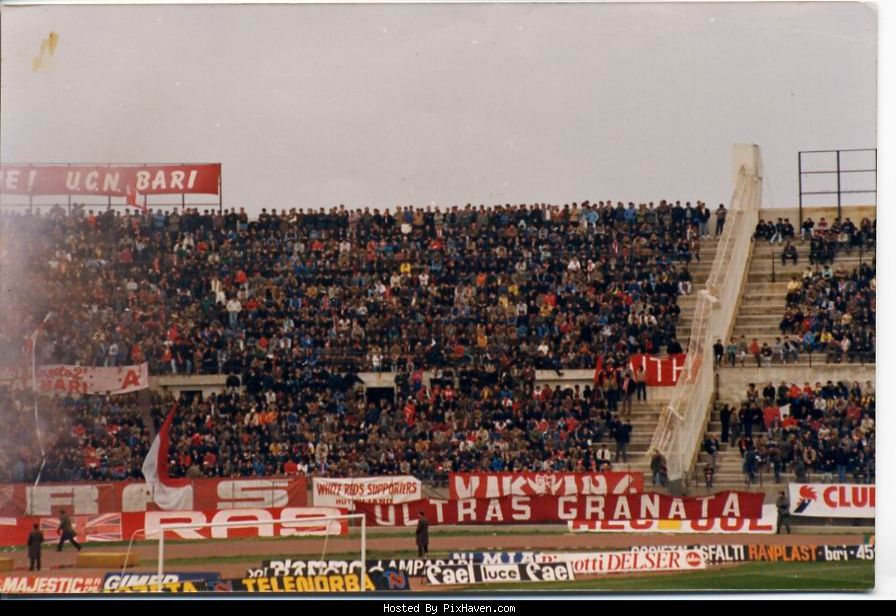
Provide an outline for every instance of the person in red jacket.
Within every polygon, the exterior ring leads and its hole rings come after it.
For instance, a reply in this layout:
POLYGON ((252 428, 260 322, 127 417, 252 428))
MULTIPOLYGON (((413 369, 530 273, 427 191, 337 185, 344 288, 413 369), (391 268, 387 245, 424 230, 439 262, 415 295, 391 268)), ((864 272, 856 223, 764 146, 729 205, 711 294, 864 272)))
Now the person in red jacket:
POLYGON ((761 348, 756 338, 754 338, 751 343, 749 347, 749 352, 754 358, 757 364, 757 367, 761 367, 761 348))

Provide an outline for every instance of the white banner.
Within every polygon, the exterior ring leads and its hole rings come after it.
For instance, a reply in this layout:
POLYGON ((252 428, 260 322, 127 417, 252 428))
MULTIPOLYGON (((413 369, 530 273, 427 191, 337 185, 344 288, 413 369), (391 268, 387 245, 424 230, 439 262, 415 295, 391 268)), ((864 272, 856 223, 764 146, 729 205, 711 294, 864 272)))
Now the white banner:
POLYGON ((699 550, 683 548, 659 552, 638 551, 567 553, 563 552, 549 553, 538 553, 535 558, 537 563, 570 563, 575 576, 618 573, 674 571, 684 571, 706 569, 705 555, 699 550))
POLYGON ((471 584, 506 583, 573 581, 575 580, 571 565, 560 561, 552 563, 476 564, 470 562, 444 565, 434 564, 427 567, 425 571, 425 579, 429 585, 448 585, 471 584))
POLYGON ((393 477, 376 477, 341 479, 313 477, 313 498, 312 503, 316 506, 326 506, 352 508, 354 503, 360 501, 376 504, 398 504, 421 500, 423 496, 421 481, 411 476, 397 476, 393 477))
POLYGON ((804 484, 790 483, 789 487, 790 503, 790 511, 792 515, 802 516, 836 518, 875 518, 875 486, 866 484, 804 484))
MULTIPOLYGON (((149 379, 148 362, 144 364, 115 367, 95 367, 57 364, 38 366, 36 372, 38 392, 42 394, 53 395, 121 394, 135 392, 149 387, 149 379)), ((30 389, 32 385, 32 376, 30 370, 6 367, 0 370, 0 385, 30 389)))
POLYGON ((102 587, 102 578, 98 576, 66 576, 40 577, 31 575, 9 576, 0 575, 0 594, 69 594, 92 593, 100 592, 102 587))
POLYGON ((570 532, 655 533, 686 534, 772 534, 776 532, 778 513, 775 505, 765 504, 762 509, 762 518, 720 518, 685 520, 651 520, 647 519, 624 521, 602 520, 572 520, 568 522, 570 532))

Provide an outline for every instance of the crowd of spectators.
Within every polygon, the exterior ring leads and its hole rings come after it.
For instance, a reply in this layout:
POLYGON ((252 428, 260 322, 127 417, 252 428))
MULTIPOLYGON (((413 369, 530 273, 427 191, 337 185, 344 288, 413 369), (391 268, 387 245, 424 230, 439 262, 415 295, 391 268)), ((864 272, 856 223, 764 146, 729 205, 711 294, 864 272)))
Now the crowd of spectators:
POLYGON ((678 293, 691 290, 688 263, 699 258, 699 237, 708 234, 708 209, 664 202, 657 205, 590 204, 400 209, 391 211, 332 209, 328 211, 271 210, 250 221, 245 212, 154 211, 141 214, 84 210, 2 214, 7 259, 20 257, 25 280, 15 297, 4 298, 3 336, 7 342, 24 341, 51 310, 38 350, 41 361, 105 366, 149 362, 152 373, 242 373, 250 369, 287 374, 307 365, 321 364, 346 371, 475 365, 517 361, 544 369, 593 367, 596 355, 618 351, 659 353, 675 338, 678 293))
MULTIPOLYGON (((369 398, 352 378, 335 382, 320 372, 303 381, 280 381, 267 388, 260 381, 207 396, 184 396, 178 404, 169 436, 169 473, 174 477, 259 476, 285 474, 349 477, 375 475, 410 474, 435 483, 445 482, 448 471, 501 470, 610 470, 616 462, 626 462, 632 427, 622 406, 613 413, 613 401, 625 397, 620 388, 634 375, 609 363, 593 386, 566 388, 534 385, 534 368, 511 368, 507 372, 467 371, 462 375, 439 375, 426 384, 415 375, 402 374, 393 396, 369 398)), ((175 401, 156 397, 142 403, 137 396, 41 397, 39 416, 43 445, 48 457, 40 478, 46 481, 138 479, 153 434, 175 401)), ((12 444, 0 451, 0 481, 33 481, 41 465, 29 391, 1 388, 0 410, 12 444)))
MULTIPOLYGON (((864 384, 828 381, 800 385, 782 381, 777 387, 770 382, 761 389, 751 383, 744 399, 735 405, 723 404, 720 410, 722 442, 739 447, 746 483, 757 481, 761 475, 780 484, 783 473, 793 473, 797 481, 806 482, 815 480, 845 482, 850 479, 857 483, 873 483, 875 475, 875 389, 871 380, 864 384)), ((713 460, 719 449, 719 442, 707 436, 702 448, 713 460)))
POLYGON ((0 438, 0 482, 33 482, 39 475, 42 480, 113 480, 141 476, 140 470, 150 445, 150 434, 134 395, 116 396, 40 397, 36 420, 33 395, 27 390, 0 387, 0 423, 3 427, 3 434, 0 438), (47 453, 45 462, 40 454, 42 450, 47 453))
MULTIPOLYGON (((832 261, 838 252, 844 251, 850 255, 854 249, 872 247, 876 242, 876 219, 863 218, 857 226, 848 216, 845 220, 836 219, 829 223, 824 216, 816 223, 812 217, 807 217, 800 226, 799 239, 809 243, 811 264, 822 264, 832 261)), ((770 243, 781 243, 790 244, 797 239, 797 231, 788 218, 777 218, 776 222, 759 219, 754 234, 754 239, 766 241, 770 243)))
POLYGON ((798 361, 801 348, 801 340, 785 335, 781 337, 776 337, 772 345, 765 342, 760 344, 756 338, 748 341, 745 335, 738 336, 732 336, 727 344, 723 343, 721 339, 717 339, 713 346, 714 362, 716 367, 726 364, 735 367, 739 362, 742 368, 751 357, 758 367, 767 367, 777 363, 782 364, 794 363, 798 361))
POLYGON ((800 280, 796 276, 788 283, 786 300, 787 305, 779 327, 782 335, 794 335, 799 339, 803 352, 824 352, 827 362, 856 361, 873 362, 876 339, 876 269, 873 264, 864 263, 850 272, 841 266, 834 270, 831 265, 807 267, 800 280))
MULTIPOLYGON (((0 256, 11 285, 2 299, 0 366, 15 366, 27 356, 37 331, 36 362, 108 366, 148 362, 152 374, 228 373, 226 393, 182 402, 172 429, 170 470, 174 476, 236 476, 299 472, 344 476, 409 472, 436 480, 451 470, 602 469, 627 460, 632 399, 645 399, 644 373, 620 370, 632 352, 679 352, 677 295, 692 291, 688 264, 700 259, 700 238, 709 234, 710 211, 702 204, 585 204, 516 206, 374 210, 264 211, 253 221, 242 211, 96 212, 81 208, 0 214, 0 256), (603 367, 593 387, 564 391, 534 386, 535 369, 593 368, 599 355, 603 367), (356 373, 367 370, 396 371, 396 397, 365 399, 356 373)), ((5 480, 98 480, 136 478, 168 403, 139 404, 135 396, 42 397, 37 417, 29 393, 2 386, 2 410, 10 441, 0 461, 5 480)))
MULTIPOLYGON (((627 459, 631 400, 644 394, 644 375, 622 369, 631 353, 681 352, 676 336, 677 296, 691 291, 688 264, 699 259, 699 239, 709 233, 709 212, 703 204, 520 206, 373 210, 265 211, 254 221, 244 211, 128 213, 54 210, 47 213, 0 214, 0 259, 13 282, 0 302, 0 366, 19 362, 40 327, 37 362, 112 366, 149 361, 152 374, 228 373, 225 393, 181 400, 172 429, 169 467, 173 476, 249 476, 299 473, 336 476, 411 474, 437 483, 453 470, 605 470, 627 459), (564 389, 535 386, 535 369, 593 368, 599 355, 604 363, 592 387, 564 389), (367 370, 396 372, 395 396, 365 398, 356 373, 367 370)), ((96 480, 137 478, 152 437, 173 400, 101 396, 41 398, 37 435, 30 393, 0 386, 0 418, 5 428, 0 457, 0 480, 96 480), (41 471, 41 447, 48 453, 41 471)), ((830 384, 775 397, 773 407, 789 409, 753 441, 754 427, 767 417, 754 401, 733 413, 746 459, 775 460, 807 473, 832 469, 873 476, 874 394, 830 384)), ((781 342, 780 361, 792 359, 790 337, 814 335, 821 345, 850 340, 845 352, 874 345, 874 268, 866 264, 851 274, 815 268, 788 297, 789 325, 781 342)), ((828 227, 824 220, 809 235, 847 250, 873 237, 874 223, 828 227)), ((741 339, 731 357, 766 356, 741 339)), ((664 484, 664 460, 653 459, 654 480, 664 484)))

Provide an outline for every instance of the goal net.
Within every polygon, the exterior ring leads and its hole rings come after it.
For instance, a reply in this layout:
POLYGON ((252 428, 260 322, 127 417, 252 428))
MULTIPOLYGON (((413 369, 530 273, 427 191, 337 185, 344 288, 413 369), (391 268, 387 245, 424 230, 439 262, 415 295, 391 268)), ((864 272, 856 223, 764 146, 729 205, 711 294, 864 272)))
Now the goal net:
POLYGON ((146 531, 146 540, 155 543, 157 560, 157 580, 166 580, 165 571, 193 569, 200 560, 204 571, 220 570, 221 578, 256 579, 261 588, 271 579, 291 577, 299 581, 327 575, 354 575, 359 582, 359 592, 370 586, 363 582, 369 579, 367 569, 367 528, 365 514, 343 513, 323 516, 268 520, 248 519, 213 522, 167 522, 146 531))

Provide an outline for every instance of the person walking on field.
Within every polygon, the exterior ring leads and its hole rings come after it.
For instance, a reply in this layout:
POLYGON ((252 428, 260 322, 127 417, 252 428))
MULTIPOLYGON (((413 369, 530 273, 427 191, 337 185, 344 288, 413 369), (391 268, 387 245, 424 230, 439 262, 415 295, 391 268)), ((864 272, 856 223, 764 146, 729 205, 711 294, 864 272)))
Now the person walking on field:
POLYGON ((417 548, 418 546, 418 556, 422 558, 426 556, 428 552, 428 541, 429 543, 428 531, 429 523, 424 512, 422 510, 419 515, 418 521, 415 533, 417 548))
POLYGON ((77 551, 81 551, 81 546, 75 539, 76 534, 74 530, 70 519, 65 510, 61 511, 59 528, 60 534, 60 538, 57 549, 58 553, 62 551, 64 543, 68 540, 75 547, 77 551))
POLYGON ((39 526, 36 522, 29 534, 27 543, 29 559, 29 571, 41 571, 41 558, 42 544, 44 540, 44 534, 39 530, 39 526))

